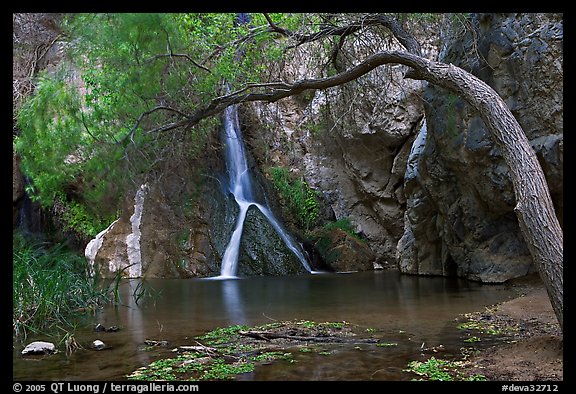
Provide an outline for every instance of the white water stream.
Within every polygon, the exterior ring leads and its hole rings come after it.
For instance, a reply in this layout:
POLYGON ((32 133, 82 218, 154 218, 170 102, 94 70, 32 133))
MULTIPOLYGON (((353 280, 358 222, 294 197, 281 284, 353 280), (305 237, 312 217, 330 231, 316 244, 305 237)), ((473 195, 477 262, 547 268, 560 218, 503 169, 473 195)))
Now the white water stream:
POLYGON ((217 278, 236 278, 240 243, 247 211, 252 205, 259 209, 268 220, 286 245, 299 260, 308 272, 312 272, 312 270, 298 245, 286 231, 268 208, 256 202, 254 198, 251 179, 241 135, 236 106, 229 106, 225 111, 224 122, 226 157, 226 162, 229 178, 229 188, 240 208, 235 228, 226 249, 222 260, 221 273, 217 278))

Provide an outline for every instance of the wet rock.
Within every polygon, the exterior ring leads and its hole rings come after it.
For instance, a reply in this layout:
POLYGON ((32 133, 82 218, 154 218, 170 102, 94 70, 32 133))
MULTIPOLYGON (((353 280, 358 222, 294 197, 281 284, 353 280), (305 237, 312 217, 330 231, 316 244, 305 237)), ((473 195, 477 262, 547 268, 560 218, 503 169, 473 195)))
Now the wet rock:
POLYGON ((307 273, 301 262, 286 245, 269 221, 256 206, 251 206, 248 210, 246 216, 243 233, 240 244, 240 250, 238 262, 238 275, 242 276, 265 275, 286 275, 307 273))
POLYGON ((94 330, 94 331, 99 332, 115 332, 119 331, 119 327, 115 326, 106 327, 99 323, 95 325, 94 330))
POLYGON ((100 340, 94 340, 92 343, 92 347, 96 350, 102 350, 106 348, 106 346, 104 342, 100 340))
POLYGON ((144 341, 146 345, 150 346, 154 346, 165 347, 169 346, 169 342, 165 340, 157 340, 147 339, 144 341))
POLYGON ((40 341, 36 341, 27 345, 22 351, 22 355, 48 354, 51 354, 56 352, 55 344, 48 342, 40 341))
POLYGON ((319 230, 314 234, 317 239, 315 244, 316 248, 320 252, 327 267, 332 271, 339 272, 366 271, 375 269, 376 254, 367 246, 366 242, 340 229, 336 228, 328 230, 323 229, 319 230))

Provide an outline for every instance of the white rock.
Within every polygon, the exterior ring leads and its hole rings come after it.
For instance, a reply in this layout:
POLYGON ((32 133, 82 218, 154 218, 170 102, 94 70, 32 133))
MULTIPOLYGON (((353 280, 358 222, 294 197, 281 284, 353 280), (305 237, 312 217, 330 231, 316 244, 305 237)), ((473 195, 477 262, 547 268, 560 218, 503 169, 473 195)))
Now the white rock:
POLYGON ((99 350, 101 350, 105 348, 105 343, 100 340, 94 340, 92 344, 94 349, 99 350))
POLYGON ((40 341, 35 341, 26 346, 22 351, 22 355, 33 354, 49 354, 55 352, 55 346, 53 343, 40 341))

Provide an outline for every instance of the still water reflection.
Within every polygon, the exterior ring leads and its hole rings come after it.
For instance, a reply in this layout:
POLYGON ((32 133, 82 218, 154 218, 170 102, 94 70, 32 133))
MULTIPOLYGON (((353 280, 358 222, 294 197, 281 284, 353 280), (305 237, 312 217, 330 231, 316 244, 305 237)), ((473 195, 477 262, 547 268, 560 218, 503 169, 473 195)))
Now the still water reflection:
MULTIPOLYGON (((504 285, 485 285, 454 278, 406 276, 391 271, 361 273, 308 275, 285 277, 260 277, 222 280, 188 279, 161 279, 147 280, 144 285, 160 295, 136 303, 133 294, 139 283, 135 280, 127 281, 121 285, 122 306, 108 306, 76 330, 76 338, 86 349, 94 339, 100 339, 112 348, 103 351, 81 350, 68 357, 63 353, 37 358, 23 358, 20 354, 24 344, 15 342, 13 354, 13 378, 21 380, 104 380, 121 379, 134 370, 153 361, 158 353, 143 351, 145 339, 166 340, 173 346, 194 344, 194 337, 214 328, 237 324, 256 325, 278 320, 302 319, 318 321, 346 321, 383 334, 399 345, 387 348, 368 346, 360 349, 349 346, 332 347, 330 356, 314 354, 297 354, 298 363, 278 363, 262 367, 240 379, 267 380, 331 380, 404 379, 402 371, 408 360, 418 357, 423 342, 428 347, 442 344, 448 353, 457 353, 463 344, 462 332, 455 328, 455 320, 462 313, 481 310, 486 306, 511 298, 513 292, 504 285), (92 327, 96 324, 121 327, 119 332, 95 332, 92 327)), ((47 339, 43 337, 26 340, 47 339)))

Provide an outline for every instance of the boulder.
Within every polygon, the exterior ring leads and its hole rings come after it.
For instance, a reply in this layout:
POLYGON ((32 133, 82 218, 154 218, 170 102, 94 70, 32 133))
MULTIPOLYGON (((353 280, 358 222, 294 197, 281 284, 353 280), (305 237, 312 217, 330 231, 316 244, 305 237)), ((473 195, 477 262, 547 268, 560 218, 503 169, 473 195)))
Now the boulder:
POLYGON ((55 346, 53 343, 41 341, 36 341, 27 345, 22 351, 22 355, 50 354, 57 352, 55 346))
POLYGON ((314 235, 317 240, 315 243, 315 247, 319 252, 327 269, 336 272, 343 272, 364 271, 373 270, 375 266, 376 255, 370 248, 365 241, 338 228, 331 229, 319 229, 314 235))
POLYGON ((106 346, 104 342, 100 340, 97 339, 92 342, 92 348, 94 348, 96 350, 102 350, 106 348, 106 346))

